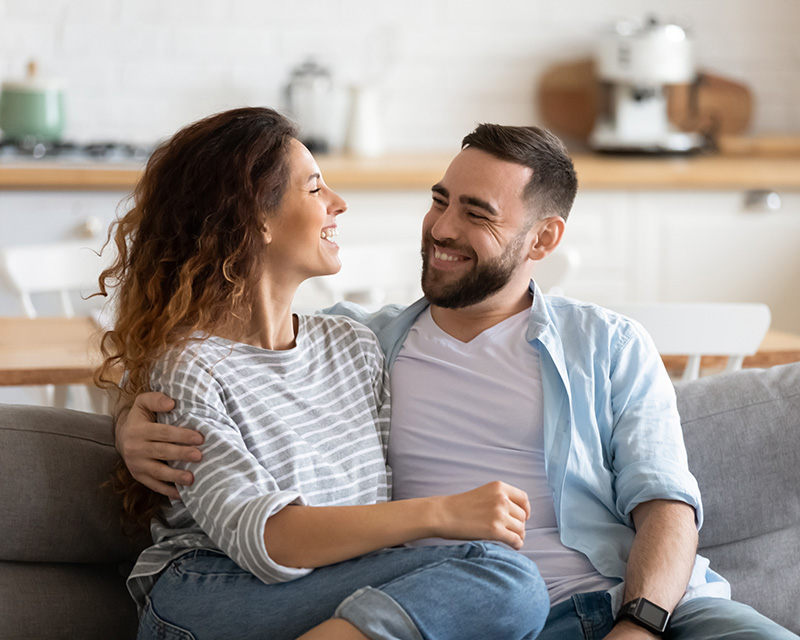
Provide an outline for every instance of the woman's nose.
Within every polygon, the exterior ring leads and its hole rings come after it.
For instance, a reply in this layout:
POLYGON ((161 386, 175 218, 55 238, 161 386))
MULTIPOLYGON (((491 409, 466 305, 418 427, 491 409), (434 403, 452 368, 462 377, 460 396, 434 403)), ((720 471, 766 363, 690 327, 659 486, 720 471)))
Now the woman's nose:
POLYGON ((332 211, 333 215, 339 215, 343 213, 347 210, 347 204, 345 200, 335 192, 331 190, 332 197, 331 202, 329 207, 332 211))

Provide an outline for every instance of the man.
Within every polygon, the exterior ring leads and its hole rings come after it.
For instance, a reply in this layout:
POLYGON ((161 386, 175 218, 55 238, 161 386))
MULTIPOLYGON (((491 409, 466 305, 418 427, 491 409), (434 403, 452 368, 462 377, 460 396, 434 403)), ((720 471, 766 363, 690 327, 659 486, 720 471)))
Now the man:
MULTIPOLYGON (((729 601, 729 587, 695 551, 703 512, 697 485, 688 468, 673 388, 650 339, 637 324, 593 305, 543 295, 530 278, 534 265, 558 247, 578 186, 571 160, 559 139, 538 128, 481 125, 463 140, 463 148, 432 190, 433 202, 423 224, 423 299, 407 308, 388 307, 370 315, 354 305, 341 304, 331 309, 365 322, 377 333, 391 369, 393 403, 389 461, 393 469, 394 499, 461 492, 497 478, 526 491, 533 505, 523 552, 534 560, 547 584, 553 606, 541 638, 797 638, 744 605, 729 601)), ((165 397, 147 393, 138 399, 129 418, 118 426, 118 445, 136 479, 174 497, 173 482, 187 484, 192 476, 165 466, 155 459, 197 459, 196 434, 152 423, 152 411, 170 409, 165 397)))

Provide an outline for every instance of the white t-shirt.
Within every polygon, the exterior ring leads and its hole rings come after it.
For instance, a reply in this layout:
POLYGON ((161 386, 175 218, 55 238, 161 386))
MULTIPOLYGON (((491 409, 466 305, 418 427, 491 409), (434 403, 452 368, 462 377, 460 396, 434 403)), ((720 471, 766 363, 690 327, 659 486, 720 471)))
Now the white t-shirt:
MULTIPOLYGON (((526 310, 486 330, 465 344, 437 327, 428 308, 411 328, 391 371, 391 384, 393 402, 388 463, 393 471, 393 497, 399 499, 460 493, 498 479, 524 490, 530 498, 532 514, 526 526, 526 538, 522 553, 534 561, 547 585, 552 605, 576 593, 609 589, 619 581, 600 576, 586 556, 563 545, 559 538, 552 494, 547 483, 543 446, 543 398, 538 350, 524 339, 530 311, 526 310)), ((445 543, 441 540, 426 540, 415 544, 445 543)))

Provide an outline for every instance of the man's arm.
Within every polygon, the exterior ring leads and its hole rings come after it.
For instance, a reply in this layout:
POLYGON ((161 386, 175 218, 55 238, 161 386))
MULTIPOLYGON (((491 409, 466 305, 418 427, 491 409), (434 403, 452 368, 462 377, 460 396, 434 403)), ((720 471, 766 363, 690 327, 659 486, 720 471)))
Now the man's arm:
MULTIPOLYGON (((676 501, 655 500, 639 504, 632 513, 636 531, 627 566, 624 602, 643 597, 671 612, 683 596, 690 577, 696 554, 698 539, 694 509, 689 505, 676 501)), ((606 638, 614 640, 657 637, 631 621, 620 621, 606 638)))
POLYGON ((170 467, 165 461, 184 461, 195 462, 201 460, 201 453, 197 446, 203 443, 202 435, 191 429, 156 423, 155 413, 170 411, 174 406, 173 400, 157 391, 138 395, 129 411, 121 413, 117 419, 115 429, 115 445, 134 478, 147 487, 172 499, 178 499, 179 495, 175 484, 187 486, 192 484, 193 476, 191 472, 170 467))
MULTIPOLYGON (((695 562, 699 527, 702 522, 702 505, 696 480, 689 470, 674 388, 652 340, 640 325, 632 323, 626 328, 624 322, 620 327, 628 334, 611 373, 611 401, 615 420, 610 451, 613 461, 617 507, 620 514, 629 513, 635 533, 627 562, 623 604, 641 596, 671 612, 684 594, 695 562)), ((607 638, 653 638, 651 633, 629 621, 620 621, 607 638)))

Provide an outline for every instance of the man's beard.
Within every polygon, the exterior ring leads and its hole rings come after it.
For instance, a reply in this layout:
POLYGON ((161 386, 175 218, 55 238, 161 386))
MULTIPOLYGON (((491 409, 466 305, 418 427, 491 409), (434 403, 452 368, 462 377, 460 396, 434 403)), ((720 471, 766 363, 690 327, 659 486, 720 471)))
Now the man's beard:
MULTIPOLYGON (((422 275, 421 284, 424 295, 430 303, 443 308, 456 309, 478 304, 504 287, 509 281, 520 264, 519 253, 526 236, 526 231, 514 237, 500 256, 491 260, 478 263, 472 251, 461 251, 470 255, 475 265, 471 270, 456 281, 449 284, 436 284, 436 274, 429 268, 430 247, 435 243, 429 233, 424 236, 422 244, 422 275)), ((449 248, 447 243, 437 243, 444 248, 449 248)))

